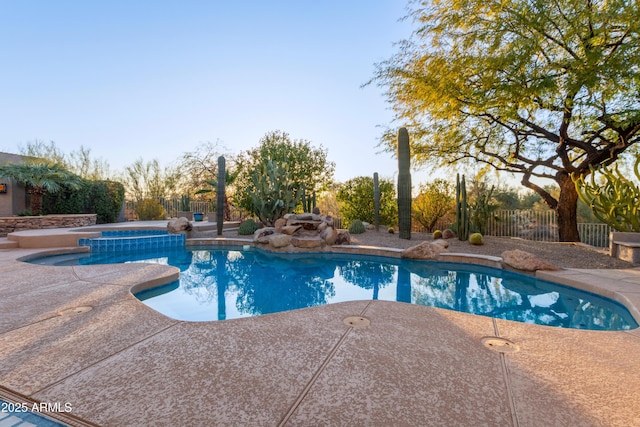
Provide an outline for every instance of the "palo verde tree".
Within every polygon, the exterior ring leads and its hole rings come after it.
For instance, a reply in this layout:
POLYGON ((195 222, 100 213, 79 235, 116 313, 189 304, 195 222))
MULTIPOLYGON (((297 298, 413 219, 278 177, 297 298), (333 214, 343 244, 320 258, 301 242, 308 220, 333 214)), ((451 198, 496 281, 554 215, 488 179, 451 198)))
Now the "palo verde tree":
MULTIPOLYGON (((571 176, 582 177, 590 174, 590 168, 610 164, 640 139, 640 2, 619 0, 434 0, 413 2, 409 17, 417 26, 411 37, 400 43, 400 51, 388 60, 378 64, 372 81, 385 88, 388 100, 394 108, 396 120, 408 127, 412 135, 411 153, 415 161, 439 166, 464 161, 488 165, 500 171, 520 174, 522 184, 538 193, 546 204, 556 212, 560 241, 578 241, 576 206, 578 195, 571 176), (538 183, 537 179, 553 180, 559 189, 557 198, 538 183)), ((393 129, 389 129, 384 138, 391 152, 395 149, 393 129)))

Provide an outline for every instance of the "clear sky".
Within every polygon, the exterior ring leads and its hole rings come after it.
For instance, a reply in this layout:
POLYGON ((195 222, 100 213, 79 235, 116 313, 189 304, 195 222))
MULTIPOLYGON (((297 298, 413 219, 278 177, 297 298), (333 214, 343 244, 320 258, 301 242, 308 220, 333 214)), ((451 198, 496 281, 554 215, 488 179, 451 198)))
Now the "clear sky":
MULTIPOLYGON (((69 0, 0 0, 0 151, 19 153, 19 147, 33 140, 52 141, 67 155, 83 146, 91 149, 92 157, 107 160, 113 173, 141 158, 147 161, 157 158, 164 167, 202 143, 219 141, 234 153, 257 146, 261 137, 273 129, 288 132, 293 139, 307 139, 315 146, 327 147, 329 160, 336 162, 336 181, 379 172, 381 177, 393 177, 398 164, 394 157, 376 147, 384 125, 390 123, 392 115, 380 89, 375 86, 360 87, 373 76, 374 64, 390 57, 397 48, 392 44, 410 36, 411 23, 398 21, 406 14, 406 0, 292 0, 288 1, 182 0, 119 0, 97 1, 69 0)), ((414 183, 426 180, 421 176, 414 176, 414 183)))

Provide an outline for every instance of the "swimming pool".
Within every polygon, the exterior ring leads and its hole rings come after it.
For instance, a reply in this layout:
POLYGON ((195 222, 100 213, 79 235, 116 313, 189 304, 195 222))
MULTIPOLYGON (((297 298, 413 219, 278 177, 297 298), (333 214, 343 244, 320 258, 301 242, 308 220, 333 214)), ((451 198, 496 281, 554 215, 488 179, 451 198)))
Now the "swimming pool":
POLYGON ((30 262, 51 265, 97 264, 131 262, 145 262, 171 265, 180 268, 180 281, 137 293, 136 297, 159 312, 177 320, 198 321, 221 320, 255 316, 345 301, 374 299, 388 300, 442 308, 502 319, 560 327, 599 330, 627 330, 637 328, 638 324, 625 307, 607 298, 509 271, 467 264, 420 261, 363 255, 323 253, 279 254, 252 248, 244 250, 240 247, 189 247, 183 248, 168 248, 151 251, 73 254, 39 258, 30 262))

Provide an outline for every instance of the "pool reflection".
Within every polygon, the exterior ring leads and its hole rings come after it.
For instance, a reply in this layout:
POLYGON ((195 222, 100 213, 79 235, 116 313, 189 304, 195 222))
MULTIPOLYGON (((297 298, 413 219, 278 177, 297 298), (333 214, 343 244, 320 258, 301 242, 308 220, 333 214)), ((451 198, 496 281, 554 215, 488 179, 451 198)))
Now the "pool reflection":
POLYGON ((181 266, 180 288, 144 301, 161 312, 175 312, 174 307, 185 305, 189 307, 177 317, 184 320, 218 320, 267 314, 344 301, 367 299, 382 299, 431 306, 503 319, 561 327, 588 329, 623 330, 638 327, 633 319, 623 307, 614 302, 601 297, 515 273, 478 266, 370 257, 315 254, 273 254, 261 251, 193 250, 188 267, 185 257, 175 259, 181 266))

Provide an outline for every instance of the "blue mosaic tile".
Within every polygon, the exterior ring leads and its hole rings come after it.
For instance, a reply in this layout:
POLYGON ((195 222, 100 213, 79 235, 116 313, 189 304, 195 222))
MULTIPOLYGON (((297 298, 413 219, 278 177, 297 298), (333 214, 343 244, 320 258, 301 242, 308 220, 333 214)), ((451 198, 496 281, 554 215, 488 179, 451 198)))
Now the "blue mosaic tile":
POLYGON ((89 246, 92 252, 106 252, 146 250, 178 247, 186 245, 186 235, 182 234, 176 235, 170 235, 167 233, 161 234, 142 235, 135 237, 128 236, 116 237, 114 236, 89 239, 79 239, 78 244, 81 246, 89 246))

